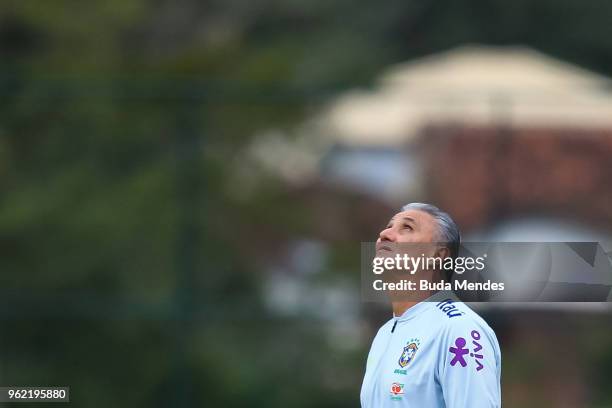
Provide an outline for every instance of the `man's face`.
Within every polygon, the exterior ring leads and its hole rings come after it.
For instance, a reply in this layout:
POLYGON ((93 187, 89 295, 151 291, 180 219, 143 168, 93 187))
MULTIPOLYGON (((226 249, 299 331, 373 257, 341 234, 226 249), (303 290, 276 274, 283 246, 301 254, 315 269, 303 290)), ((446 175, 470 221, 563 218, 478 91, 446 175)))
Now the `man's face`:
POLYGON ((419 251, 424 248, 427 256, 433 248, 433 245, 417 245, 403 246, 398 244, 407 243, 435 243, 437 239, 438 228, 436 220, 429 214, 423 211, 410 209, 396 214, 391 218, 386 227, 379 234, 376 246, 377 251, 377 256, 394 256, 395 253, 419 251))
POLYGON ((417 242, 421 243, 428 242, 434 242, 437 235, 437 222, 431 215, 425 212, 417 210, 407 210, 395 214, 388 223, 386 227, 380 233, 377 243, 386 242, 396 243, 411 242, 417 242))

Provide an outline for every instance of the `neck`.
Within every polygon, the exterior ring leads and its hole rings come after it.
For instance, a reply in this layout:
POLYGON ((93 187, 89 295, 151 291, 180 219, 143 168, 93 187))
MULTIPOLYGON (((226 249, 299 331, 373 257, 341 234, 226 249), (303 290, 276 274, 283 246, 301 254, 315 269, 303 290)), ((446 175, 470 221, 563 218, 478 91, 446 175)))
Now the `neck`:
POLYGON ((420 293, 421 296, 417 299, 409 301, 393 301, 392 304, 393 313, 395 317, 400 317, 405 311, 419 303, 424 300, 434 295, 438 291, 424 291, 420 293))
MULTIPOLYGON (((437 293, 437 291, 432 291, 428 290, 420 291, 421 290, 411 293, 410 300, 406 300, 400 301, 399 299, 396 301, 392 300, 393 313, 395 317, 399 317, 407 310, 415 305, 437 293)), ((430 277, 429 282, 433 282, 444 281, 439 271, 430 271, 430 277)))

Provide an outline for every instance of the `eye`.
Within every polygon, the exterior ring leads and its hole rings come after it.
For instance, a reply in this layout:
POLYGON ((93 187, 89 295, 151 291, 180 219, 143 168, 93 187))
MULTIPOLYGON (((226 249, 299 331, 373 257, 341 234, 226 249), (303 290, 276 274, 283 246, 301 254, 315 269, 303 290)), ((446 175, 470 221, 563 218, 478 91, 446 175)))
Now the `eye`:
POLYGON ((406 229, 413 230, 412 226, 409 224, 405 224, 402 226, 406 229))

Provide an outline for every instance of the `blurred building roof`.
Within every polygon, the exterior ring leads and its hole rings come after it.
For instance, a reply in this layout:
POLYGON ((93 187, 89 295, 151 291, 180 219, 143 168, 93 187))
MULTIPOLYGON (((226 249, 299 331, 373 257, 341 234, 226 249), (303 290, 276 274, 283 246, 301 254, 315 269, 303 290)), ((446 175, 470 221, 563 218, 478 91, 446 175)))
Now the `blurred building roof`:
POLYGON ((494 224, 506 218, 537 214, 584 223, 612 232, 612 189, 609 180, 612 169, 612 129, 591 129, 583 127, 476 126, 449 124, 429 125, 421 133, 417 147, 424 163, 423 174, 428 197, 450 213, 463 230, 480 229, 494 224))
POLYGON ((380 145, 397 146, 412 138, 422 126, 430 123, 451 122, 488 125, 503 123, 515 126, 541 126, 612 127, 612 80, 524 47, 463 46, 449 51, 394 66, 382 75, 375 90, 361 90, 349 92, 334 102, 323 116, 335 141, 352 145, 380 145))

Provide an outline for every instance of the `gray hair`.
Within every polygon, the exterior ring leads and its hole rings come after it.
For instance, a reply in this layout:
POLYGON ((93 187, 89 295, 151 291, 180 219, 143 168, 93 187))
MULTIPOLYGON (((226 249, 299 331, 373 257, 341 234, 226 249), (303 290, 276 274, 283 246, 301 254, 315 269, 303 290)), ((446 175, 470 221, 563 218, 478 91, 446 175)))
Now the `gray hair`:
POLYGON ((410 210, 417 210, 425 212, 432 216, 436 221, 438 225, 438 235, 437 239, 440 243, 444 243, 448 248, 452 259, 458 256, 461 239, 459 229, 449 214, 430 204, 414 202, 404 205, 401 210, 403 211, 410 210))

